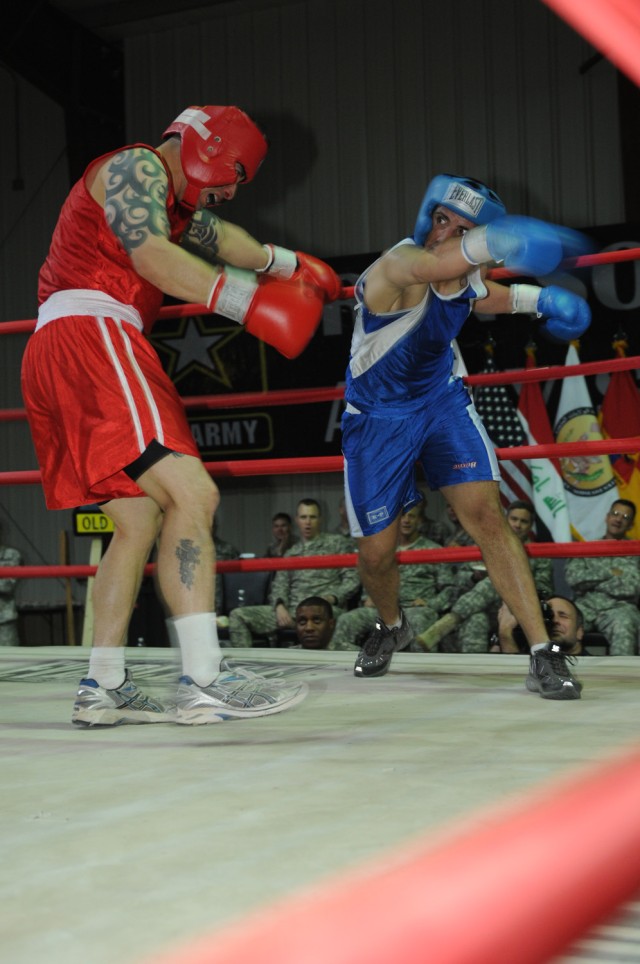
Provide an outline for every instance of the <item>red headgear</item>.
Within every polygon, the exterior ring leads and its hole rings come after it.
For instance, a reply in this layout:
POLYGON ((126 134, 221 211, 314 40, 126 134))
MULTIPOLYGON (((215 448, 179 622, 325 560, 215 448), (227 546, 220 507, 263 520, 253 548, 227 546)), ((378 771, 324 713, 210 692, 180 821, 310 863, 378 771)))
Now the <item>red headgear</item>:
POLYGON ((188 184, 181 203, 194 210, 201 191, 205 188, 237 183, 238 177, 236 163, 242 164, 245 174, 244 181, 252 181, 267 152, 267 140, 253 121, 239 108, 232 106, 193 106, 184 110, 163 133, 165 138, 174 133, 181 136, 181 165, 188 184))

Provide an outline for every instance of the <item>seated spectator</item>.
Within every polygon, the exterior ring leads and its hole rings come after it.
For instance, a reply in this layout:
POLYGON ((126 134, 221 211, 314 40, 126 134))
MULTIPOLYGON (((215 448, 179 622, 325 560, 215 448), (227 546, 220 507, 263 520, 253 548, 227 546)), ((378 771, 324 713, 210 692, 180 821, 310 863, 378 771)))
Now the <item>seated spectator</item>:
MULTIPOLYGON (((281 557, 292 547, 295 542, 295 538, 293 532, 293 522, 291 516, 285 512, 277 512, 272 518, 272 541, 267 547, 264 554, 266 558, 276 558, 281 557)), ((275 571, 271 571, 268 578, 267 593, 275 575, 275 571)))
MULTIPOLYGON (((16 588, 17 580, 13 578, 1 578, 0 583, 0 646, 20 646, 18 630, 18 615, 16 603, 16 588)), ((20 553, 17 549, 3 544, 2 539, 2 531, 0 528, 0 567, 13 567, 22 565, 22 558, 20 553)))
MULTIPOLYGON (((269 605, 240 607, 233 609, 229 615, 229 645, 235 647, 250 647, 256 636, 272 636, 280 629, 295 629, 295 609, 301 601, 311 595, 320 596, 331 603, 336 618, 346 609, 359 589, 359 577, 354 567, 344 568, 310 569, 285 569, 277 571, 271 585, 269 595, 269 605)), ((285 554, 284 558, 301 558, 311 556, 342 554, 349 550, 343 536, 321 532, 322 521, 319 503, 315 499, 305 498, 298 503, 296 517, 300 538, 285 554)))
MULTIPOLYGON (((216 515, 213 524, 213 540, 214 544, 216 561, 231 560, 240 558, 240 550, 230 543, 220 538, 218 534, 218 520, 216 515)), ((222 574, 216 571, 215 586, 215 611, 218 618, 223 614, 224 610, 223 585, 222 574)))
MULTIPOLYGON (((487 574, 486 567, 483 562, 474 561, 472 562, 460 562, 451 564, 456 582, 456 598, 470 589, 487 574)), ((443 544, 446 547, 463 547, 476 545, 473 540, 460 523, 452 507, 447 503, 445 508, 447 516, 451 525, 443 544)), ((458 652, 458 642, 455 631, 444 636, 440 641, 438 649, 445 652, 458 652)))
POLYGON ((295 621, 296 636, 298 641, 297 645, 304 649, 315 650, 326 650, 329 646, 336 625, 336 621, 331 604, 321 597, 317 596, 310 596, 300 602, 296 608, 295 621))
MULTIPOLYGON (((638 609, 638 602, 640 595, 640 557, 622 555, 568 559, 565 566, 565 579, 574 594, 575 602, 583 612, 585 632, 598 631, 608 639, 610 656, 637 655, 640 630, 640 613, 638 609)), ((605 518, 605 532, 601 539, 624 541, 635 520, 636 510, 634 503, 623 499, 614 500, 605 518)))
POLYGON ((349 523, 346 508, 346 501, 344 495, 340 501, 338 507, 338 512, 340 520, 339 524, 333 531, 337 534, 341 535, 351 540, 350 524, 349 523))
POLYGON ((419 534, 443 547, 447 539, 451 537, 452 533, 451 527, 445 523, 437 521, 427 515, 428 501, 427 496, 423 493, 423 520, 419 534))
MULTIPOLYGON (((461 573, 467 579, 467 565, 477 579, 473 586, 460 594, 448 613, 419 635, 418 642, 426 651, 435 648, 444 637, 455 630, 457 635, 457 650, 466 653, 488 652, 490 632, 497 630, 497 617, 501 599, 493 585, 488 578, 483 563, 467 563, 461 573)), ((535 511, 530 503, 516 501, 507 506, 506 515, 509 526, 523 544, 529 540, 535 519, 535 511)), ((540 597, 550 596, 553 591, 553 572, 551 560, 543 558, 528 558, 540 597)), ((460 570, 457 575, 458 589, 461 585, 460 570)))
POLYGON ((293 524, 291 516, 285 512, 277 512, 272 518, 272 541, 267 547, 264 554, 267 558, 276 557, 282 557, 294 544, 293 524))
POLYGON ((605 516, 604 533, 602 539, 622 540, 627 539, 629 530, 633 528, 637 509, 635 503, 626 499, 618 499, 613 502, 611 507, 605 516))
POLYGON ((446 508, 446 512, 453 528, 447 535, 443 544, 448 547, 462 546, 470 546, 475 544, 473 540, 460 523, 452 507, 447 503, 446 508))
MULTIPOLYGON (((399 565, 400 590, 399 595, 400 604, 414 633, 419 633, 437 620, 439 614, 448 609, 456 597, 455 578, 452 566, 444 563, 421 563, 399 565)), ((365 595, 358 607, 339 616, 330 648, 338 650, 359 648, 364 637, 368 635, 375 625, 378 615, 372 600, 365 595)), ((400 538, 397 547, 398 551, 441 548, 437 543, 422 536, 420 531, 424 516, 423 502, 402 513, 400 520, 400 538)))
MULTIPOLYGON (((550 612, 549 639, 560 646, 567 656, 584 656, 593 655, 584 648, 584 620, 582 612, 574 602, 563 596, 555 595, 544 601, 550 612)), ((507 653, 529 654, 529 647, 523 634, 518 632, 517 621, 504 602, 498 612, 497 648, 491 651, 507 653)))

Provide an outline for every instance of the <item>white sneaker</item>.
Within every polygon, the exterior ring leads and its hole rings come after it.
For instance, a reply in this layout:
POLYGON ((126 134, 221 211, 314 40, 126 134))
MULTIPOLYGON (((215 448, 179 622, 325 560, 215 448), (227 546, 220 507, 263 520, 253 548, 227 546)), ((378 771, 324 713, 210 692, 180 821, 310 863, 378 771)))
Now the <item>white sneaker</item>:
MULTIPOLYGON (((237 681, 246 681, 250 680, 259 683, 264 683, 266 679, 245 666, 235 666, 227 657, 223 657, 220 663, 220 674, 219 679, 223 676, 231 681, 233 679, 237 681)), ((280 681, 274 680, 272 685, 279 685, 280 681)))
POLYGON ((176 702, 176 720, 177 724, 196 725, 214 723, 237 719, 248 719, 275 714, 292 707, 301 702, 308 693, 307 683, 286 684, 280 683, 272 684, 260 678, 242 678, 234 674, 217 677, 211 685, 204 687, 199 686, 188 676, 180 677, 176 702))
POLYGON ((80 681, 72 715, 72 723, 83 727, 170 722, 175 722, 176 714, 175 707, 166 707, 158 701, 150 698, 140 691, 130 676, 129 670, 126 670, 124 683, 116 689, 103 688, 94 679, 84 679, 80 681))

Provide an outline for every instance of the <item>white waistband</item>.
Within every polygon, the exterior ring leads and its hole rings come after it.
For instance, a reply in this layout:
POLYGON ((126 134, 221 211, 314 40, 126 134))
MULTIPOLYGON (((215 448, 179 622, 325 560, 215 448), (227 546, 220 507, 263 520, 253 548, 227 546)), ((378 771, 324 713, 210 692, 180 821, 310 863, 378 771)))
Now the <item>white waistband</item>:
POLYGON ((143 332, 143 323, 138 311, 132 306, 121 303, 110 296, 99 291, 88 289, 76 289, 55 292, 39 307, 36 331, 52 321, 72 315, 81 315, 116 318, 122 320, 135 326, 139 331, 143 332))

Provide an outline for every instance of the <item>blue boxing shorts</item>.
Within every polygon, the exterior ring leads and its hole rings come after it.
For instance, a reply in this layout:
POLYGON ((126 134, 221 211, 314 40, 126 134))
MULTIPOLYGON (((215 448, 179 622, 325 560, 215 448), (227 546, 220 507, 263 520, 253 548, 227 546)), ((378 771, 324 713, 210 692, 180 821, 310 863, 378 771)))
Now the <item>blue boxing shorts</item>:
POLYGON ((421 464, 430 490, 473 481, 500 481, 500 472, 493 445, 462 381, 454 378, 436 403, 426 403, 422 410, 398 417, 380 414, 344 412, 342 419, 342 445, 344 464, 346 506, 353 537, 367 536, 384 530, 400 514, 423 500, 416 483, 416 463, 421 464))

